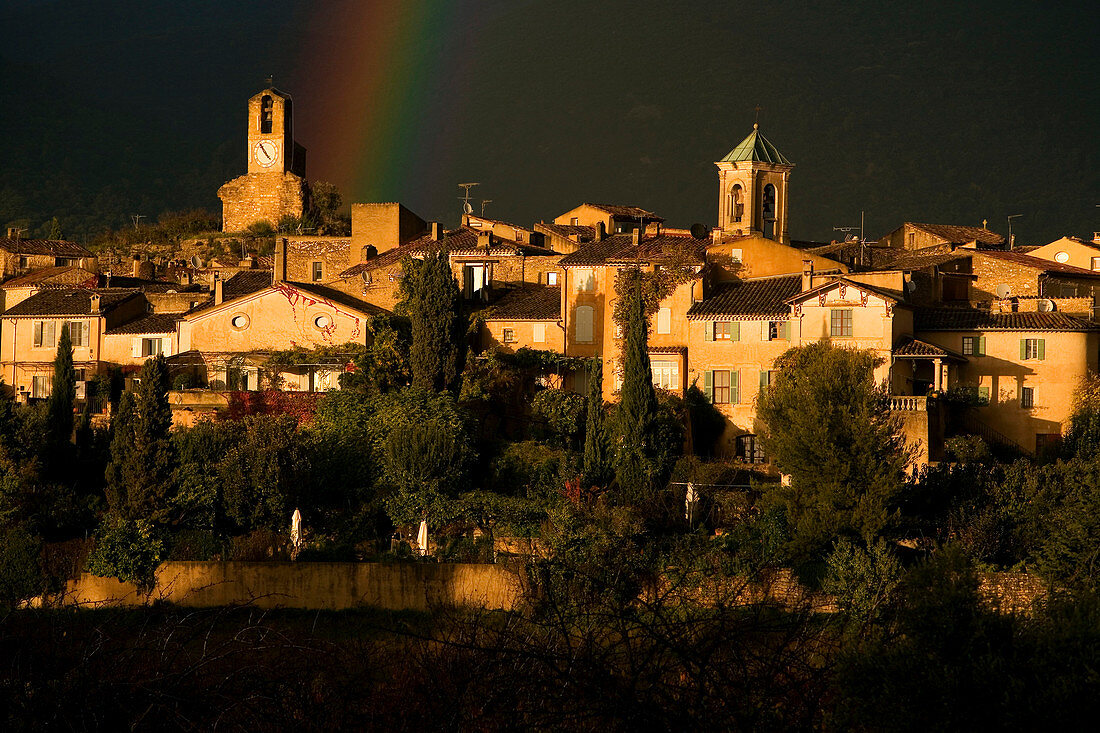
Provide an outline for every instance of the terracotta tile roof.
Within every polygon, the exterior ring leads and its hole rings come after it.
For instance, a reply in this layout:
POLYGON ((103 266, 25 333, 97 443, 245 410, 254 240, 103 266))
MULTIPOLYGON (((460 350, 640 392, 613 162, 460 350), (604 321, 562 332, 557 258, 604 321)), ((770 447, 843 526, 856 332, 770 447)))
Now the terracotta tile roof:
POLYGON ((781 276, 746 280, 715 285, 705 300, 693 304, 687 314, 688 320, 696 320, 712 318, 716 316, 745 316, 756 317, 788 315, 791 311, 786 301, 801 290, 801 276, 781 276))
POLYGON ((796 294, 788 299, 788 303, 796 302, 814 296, 843 282, 846 286, 870 292, 900 304, 904 302, 904 294, 899 291, 870 285, 847 278, 837 277, 810 290, 796 294))
MULTIPOLYGON (((83 274, 84 278, 93 287, 99 284, 96 273, 74 266, 57 266, 37 269, 10 279, 3 283, 2 288, 8 288, 29 287, 44 284, 48 284, 47 281, 60 276, 71 274, 79 276, 83 274)), ((72 282, 67 286, 72 287, 72 282)))
POLYGON ((535 286, 528 285, 514 289, 484 311, 484 319, 488 321, 499 320, 559 320, 561 316, 561 292, 559 287, 535 286))
POLYGON ((590 266, 629 263, 639 260, 646 261, 657 261, 678 256, 684 257, 695 264, 705 264, 706 241, 690 237, 663 235, 643 238, 638 245, 633 244, 632 234, 615 234, 607 237, 601 241, 584 244, 574 252, 563 257, 559 263, 562 267, 573 266, 590 266))
POLYGON ((92 315, 90 303, 92 294, 100 295, 100 313, 104 313, 135 296, 140 296, 140 291, 131 289, 86 289, 66 288, 44 290, 17 304, 4 313, 4 317, 23 316, 39 316, 92 315))
MULTIPOLYGON (((129 288, 139 289, 146 292, 163 293, 170 291, 183 292, 194 292, 201 289, 198 284, 188 285, 182 285, 177 282, 162 280, 151 280, 126 276, 120 276, 112 275, 110 279, 110 287, 129 288)), ((107 286, 107 279, 105 275, 100 275, 98 280, 101 286, 107 286)))
POLYGON ((919 339, 911 337, 907 337, 894 347, 893 354, 896 357, 923 358, 927 357, 934 358, 945 358, 966 361, 965 357, 955 352, 919 339))
POLYGON ((1013 251, 999 251, 977 250, 974 254, 1004 261, 1045 272, 1052 272, 1077 277, 1100 278, 1100 272, 1085 269, 1013 251))
POLYGON ((388 313, 384 308, 368 303, 336 289, 312 283, 287 282, 286 285, 300 291, 321 301, 326 301, 357 310, 362 313, 368 315, 388 313))
POLYGON ((647 210, 639 207, 632 206, 585 203, 583 205, 592 207, 605 212, 617 218, 631 218, 638 219, 643 218, 649 221, 659 221, 663 223, 664 219, 653 212, 647 210))
POLYGON ((223 282, 223 300, 228 300, 245 296, 271 286, 273 279, 273 271, 254 271, 250 270, 238 272, 223 282))
POLYGON ((541 222, 536 227, 548 230, 553 233, 564 238, 577 237, 579 241, 591 241, 595 236, 595 228, 591 226, 575 225, 565 225, 541 222))
POLYGON ((66 257, 95 257, 93 253, 82 246, 73 242, 61 240, 29 239, 14 239, 0 236, 0 249, 16 254, 31 255, 50 255, 66 257))
POLYGON ((924 223, 906 222, 907 225, 921 230, 952 243, 963 244, 975 241, 982 244, 995 245, 1003 244, 1005 240, 1003 236, 984 228, 967 226, 928 224, 924 223))
POLYGON ((873 269, 884 270, 922 270, 969 258, 973 250, 960 250, 952 252, 921 254, 921 250, 914 251, 889 248, 874 248, 878 250, 873 254, 874 264, 873 269))
POLYGON ((176 331, 176 324, 183 314, 150 314, 108 330, 104 333, 108 335, 123 334, 155 334, 172 333, 176 331))
POLYGON ((1057 312, 1038 312, 994 313, 983 310, 964 308, 935 308, 916 311, 914 329, 918 331, 1087 331, 1100 330, 1100 323, 1094 322, 1057 312))
POLYGON ((450 255, 468 256, 556 256, 560 254, 548 248, 502 239, 496 235, 492 237, 492 244, 488 251, 483 247, 478 246, 479 234, 477 230, 465 226, 451 231, 445 232, 440 240, 433 240, 429 234, 425 234, 400 246, 382 253, 373 259, 352 266, 341 272, 339 276, 343 278, 357 276, 363 272, 397 264, 406 256, 415 256, 439 248, 446 249, 450 255))
POLYGON ((686 346, 650 346, 647 351, 651 355, 665 355, 684 354, 688 351, 686 346))

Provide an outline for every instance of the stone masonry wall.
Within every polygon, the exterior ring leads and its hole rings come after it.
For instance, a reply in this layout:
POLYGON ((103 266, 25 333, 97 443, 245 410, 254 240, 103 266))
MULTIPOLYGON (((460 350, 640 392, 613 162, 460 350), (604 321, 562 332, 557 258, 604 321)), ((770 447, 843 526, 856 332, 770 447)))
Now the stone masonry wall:
POLYGON ((244 231, 254 222, 266 220, 275 225, 283 215, 302 216, 305 203, 305 181, 294 173, 264 172, 241 176, 223 185, 217 193, 223 202, 223 231, 230 232, 244 231))

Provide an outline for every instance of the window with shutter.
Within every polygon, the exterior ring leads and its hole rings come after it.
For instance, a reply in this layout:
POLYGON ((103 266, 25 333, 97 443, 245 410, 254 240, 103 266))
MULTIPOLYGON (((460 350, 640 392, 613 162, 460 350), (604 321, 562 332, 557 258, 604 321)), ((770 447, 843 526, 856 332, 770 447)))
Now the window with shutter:
POLYGON ((594 307, 588 306, 582 306, 577 307, 575 313, 575 338, 578 343, 591 343, 593 339, 594 307))
POLYGON ((533 336, 533 341, 536 343, 545 343, 545 324, 541 323, 535 323, 532 328, 533 336))
POLYGON ((671 308, 663 307, 659 309, 657 316, 657 334, 671 334, 671 308))
POLYGON ((739 376, 740 372, 737 370, 732 370, 729 372, 730 376, 730 403, 741 403, 740 396, 740 383, 739 376))
POLYGON ((713 372, 713 402, 716 404, 728 404, 731 400, 731 385, 730 378, 731 372, 728 370, 717 370, 713 372))
POLYGON ((713 386, 713 377, 714 373, 711 369, 704 372, 704 393, 708 401, 712 403, 714 402, 713 386))

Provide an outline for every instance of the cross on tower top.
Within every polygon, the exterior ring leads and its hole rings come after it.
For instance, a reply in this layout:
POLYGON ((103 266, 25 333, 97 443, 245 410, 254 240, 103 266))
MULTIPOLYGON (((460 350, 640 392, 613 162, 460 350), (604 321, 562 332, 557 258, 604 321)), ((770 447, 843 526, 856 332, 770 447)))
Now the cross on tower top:
POLYGON ((764 108, 757 104, 754 108, 755 115, 754 118, 754 129, 758 129, 759 125, 759 112, 764 108))

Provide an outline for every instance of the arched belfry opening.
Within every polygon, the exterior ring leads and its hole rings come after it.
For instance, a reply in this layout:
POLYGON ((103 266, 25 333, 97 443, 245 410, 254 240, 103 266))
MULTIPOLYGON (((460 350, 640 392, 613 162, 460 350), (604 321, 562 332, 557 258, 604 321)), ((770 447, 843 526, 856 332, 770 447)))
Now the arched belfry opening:
POLYGON ((766 184, 763 189, 761 205, 762 219, 762 233, 765 238, 772 239, 776 239, 776 187, 772 184, 766 184))
POLYGON ((744 212, 743 193, 742 185, 736 184, 730 188, 730 192, 728 198, 728 215, 731 222, 736 223, 742 222, 744 212))
POLYGON ((274 106, 272 97, 269 95, 265 95, 261 98, 260 121, 259 129, 261 134, 270 134, 273 130, 273 118, 274 106))

